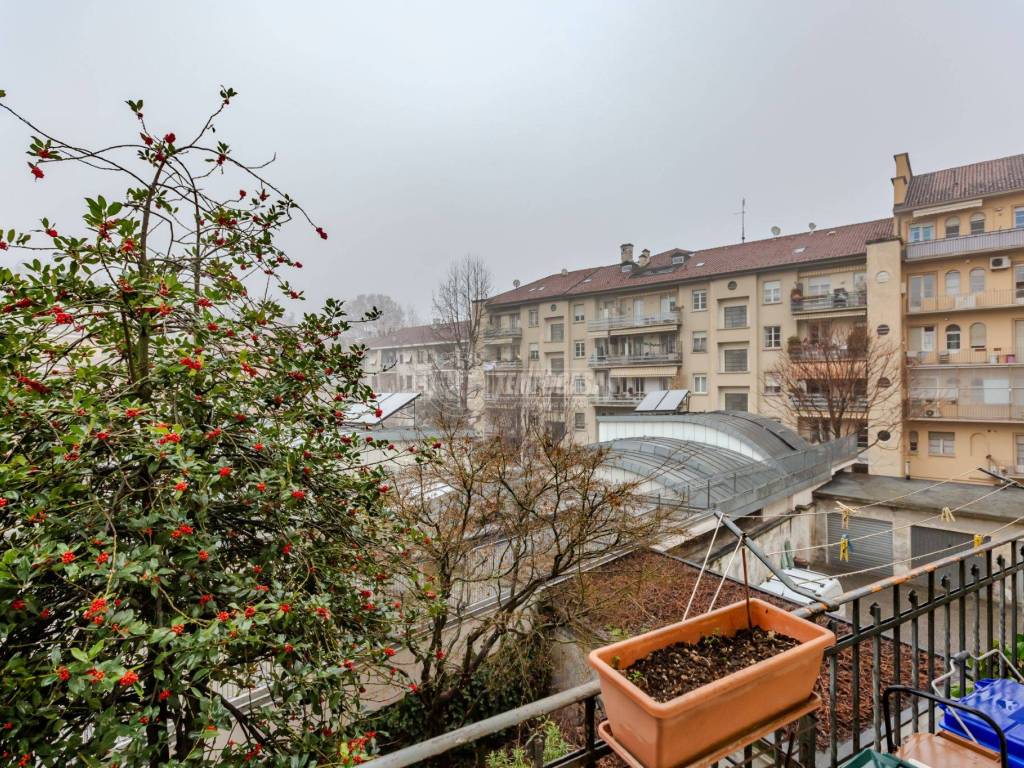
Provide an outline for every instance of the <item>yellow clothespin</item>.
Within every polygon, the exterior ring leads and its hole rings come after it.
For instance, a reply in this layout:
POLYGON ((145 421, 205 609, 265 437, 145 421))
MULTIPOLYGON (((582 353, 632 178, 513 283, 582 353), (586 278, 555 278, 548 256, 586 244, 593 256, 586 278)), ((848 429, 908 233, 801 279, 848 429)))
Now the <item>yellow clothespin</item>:
POLYGON ((849 541, 848 536, 844 535, 839 542, 839 555, 840 561, 849 561, 849 541))
POLYGON ((849 528, 850 515, 856 511, 840 501, 836 501, 836 505, 842 516, 842 529, 848 530, 849 528))
POLYGON ((980 548, 984 543, 984 537, 980 534, 975 534, 973 538, 973 544, 974 548, 980 548))
POLYGON ((942 509, 940 518, 942 522, 955 522, 955 518, 952 510, 947 506, 942 509))

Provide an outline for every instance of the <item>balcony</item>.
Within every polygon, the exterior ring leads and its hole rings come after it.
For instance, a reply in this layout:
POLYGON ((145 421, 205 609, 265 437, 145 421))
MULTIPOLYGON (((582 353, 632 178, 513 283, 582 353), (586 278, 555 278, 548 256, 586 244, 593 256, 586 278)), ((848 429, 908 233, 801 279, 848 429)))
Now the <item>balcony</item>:
POLYGON ((648 316, 640 315, 615 315, 590 321, 587 325, 588 331, 605 331, 634 328, 644 329, 652 327, 681 324, 680 314, 677 310, 648 316))
MULTIPOLYGON (((1011 677, 1006 667, 1020 669, 1024 653, 1016 640, 1022 609, 1019 584, 1024 574, 1024 540, 1015 532, 1006 532, 978 546, 909 557, 905 573, 872 580, 867 585, 850 588, 827 605, 817 602, 790 610, 794 615, 827 624, 837 635, 837 643, 826 650, 819 676, 819 691, 825 705, 819 714, 794 728, 790 737, 765 737, 716 764, 748 768, 775 764, 797 768, 838 768, 867 746, 883 750, 885 731, 881 692, 891 684, 922 688, 951 669, 954 675, 944 683, 947 696, 951 686, 967 692, 980 677, 1011 677), (979 662, 954 663, 956 659, 1000 648, 1006 657, 991 656, 979 662)), ((527 757, 534 765, 555 768, 593 766, 612 752, 598 728, 603 718, 599 684, 595 679, 448 733, 375 758, 379 768, 410 768, 437 757, 456 762, 456 750, 471 745, 480 754, 514 729, 529 734, 527 757), (545 762, 543 733, 536 730, 536 722, 542 718, 571 723, 579 735, 562 754, 545 762)), ((910 733, 933 731, 945 711, 931 701, 896 694, 892 730, 896 746, 910 733)), ((742 599, 742 582, 723 578, 730 599, 742 599)), ((665 578, 688 584, 684 579, 667 570, 665 578)), ((708 604, 698 595, 699 611, 708 604)), ((998 765, 995 758, 983 764, 998 765)))
POLYGON ((484 360, 483 365, 484 371, 517 371, 522 370, 523 364, 522 359, 515 359, 511 360, 484 360))
POLYGON ((986 366, 1024 364, 1024 349, 1019 349, 1014 353, 1007 354, 1000 351, 991 351, 987 349, 962 349, 958 350, 932 351, 911 351, 907 353, 907 365, 911 367, 944 366, 986 366))
POLYGON ((807 296, 796 298, 791 298, 791 311, 795 314, 863 308, 867 306, 867 291, 861 291, 845 292, 847 291, 840 289, 831 293, 818 296, 807 296))
POLYGON ((1024 228, 1009 229, 951 238, 947 238, 907 244, 905 250, 906 261, 915 261, 952 256, 960 256, 979 253, 993 252, 1024 247, 1024 228))
POLYGON ((482 335, 484 343, 494 343, 500 340, 517 339, 522 337, 522 328, 519 326, 504 326, 500 327, 490 326, 484 329, 482 335))
POLYGON ((1024 288, 992 290, 963 295, 946 295, 930 297, 908 297, 907 311, 911 314, 922 314, 940 312, 972 311, 977 310, 1024 306, 1024 288))
MULTIPOLYGON (((991 399, 1005 399, 1011 402, 970 402, 975 399, 969 395, 965 398, 961 389, 961 397, 947 397, 925 398, 911 396, 909 401, 908 418, 915 420, 938 421, 962 421, 1007 422, 1024 420, 1024 404, 1012 402, 1013 396, 991 399)), ((1017 400, 1022 399, 1018 392, 1017 400)))
POLYGON ((592 394, 588 397, 592 405, 606 407, 624 407, 635 408, 644 398, 644 393, 632 393, 601 390, 596 394, 592 394))
POLYGON ((809 414, 827 414, 833 411, 843 411, 851 415, 863 413, 868 409, 867 397, 852 397, 839 393, 830 400, 827 396, 821 394, 805 393, 799 395, 790 395, 790 401, 794 409, 809 414))
POLYGON ((637 354, 610 354, 602 355, 598 354, 592 355, 588 358, 588 365, 593 368, 599 368, 623 366, 677 364, 681 362, 681 354, 678 350, 669 352, 652 352, 637 354))

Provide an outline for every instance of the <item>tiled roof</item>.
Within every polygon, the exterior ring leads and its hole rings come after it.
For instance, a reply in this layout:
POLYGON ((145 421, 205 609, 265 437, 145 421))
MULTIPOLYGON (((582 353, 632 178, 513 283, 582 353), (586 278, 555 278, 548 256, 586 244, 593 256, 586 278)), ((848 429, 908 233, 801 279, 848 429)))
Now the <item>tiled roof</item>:
POLYGON ((707 277, 857 256, 865 253, 867 242, 892 237, 893 224, 891 217, 867 222, 830 228, 696 251, 691 254, 683 265, 672 265, 672 257, 679 253, 690 253, 676 249, 652 256, 647 268, 623 272, 620 264, 598 267, 549 276, 488 299, 488 306, 511 305, 554 298, 696 281, 707 277))
POLYGON ((433 325, 420 325, 401 328, 383 336, 365 338, 360 342, 370 349, 395 348, 418 345, 438 344, 449 343, 449 340, 445 338, 444 329, 433 325))
POLYGON ((915 208, 976 197, 1024 189, 1024 154, 1012 156, 911 176, 905 201, 898 209, 915 208))

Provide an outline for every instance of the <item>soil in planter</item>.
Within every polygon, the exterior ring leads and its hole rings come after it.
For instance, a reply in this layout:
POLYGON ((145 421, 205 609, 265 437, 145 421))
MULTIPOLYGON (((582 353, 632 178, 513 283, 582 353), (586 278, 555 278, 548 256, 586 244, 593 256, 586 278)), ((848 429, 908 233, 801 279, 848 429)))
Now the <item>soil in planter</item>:
POLYGON ((755 626, 752 630, 742 629, 732 636, 713 635, 701 638, 696 644, 681 642, 659 649, 638 660, 620 672, 657 702, 665 702, 799 645, 796 639, 755 626))

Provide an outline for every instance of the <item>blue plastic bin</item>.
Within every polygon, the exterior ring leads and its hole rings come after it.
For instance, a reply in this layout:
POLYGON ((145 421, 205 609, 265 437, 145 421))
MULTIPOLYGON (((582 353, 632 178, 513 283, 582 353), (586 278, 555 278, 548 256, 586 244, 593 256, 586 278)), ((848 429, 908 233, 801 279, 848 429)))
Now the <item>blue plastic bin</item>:
MULTIPOLYGON (((1015 768, 1024 768, 1024 685, 1012 680, 1002 679, 983 679, 976 682, 972 692, 960 698, 960 702, 986 713, 1003 729, 1007 742, 1009 765, 1015 768)), ((998 739, 989 725, 968 713, 958 712, 960 717, 980 744, 998 753, 998 739)), ((970 739, 952 712, 943 708, 944 713, 939 725, 945 730, 970 739)))

